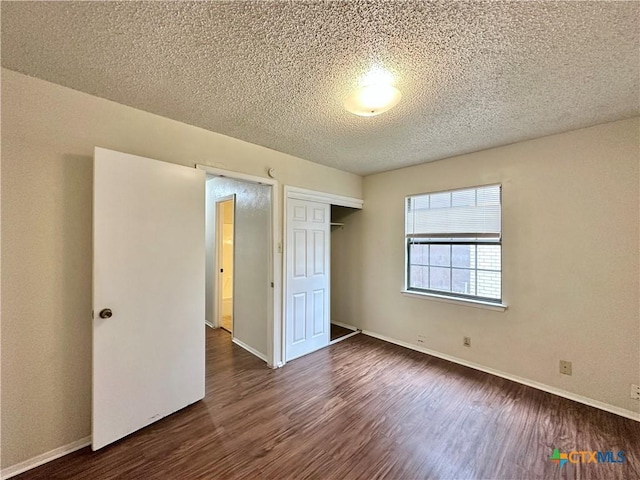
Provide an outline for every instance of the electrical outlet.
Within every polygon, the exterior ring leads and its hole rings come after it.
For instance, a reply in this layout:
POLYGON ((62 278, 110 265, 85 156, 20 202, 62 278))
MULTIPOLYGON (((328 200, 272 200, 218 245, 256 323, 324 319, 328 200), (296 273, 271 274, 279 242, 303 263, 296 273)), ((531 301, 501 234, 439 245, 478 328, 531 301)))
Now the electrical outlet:
POLYGON ((630 397, 631 399, 640 400, 640 385, 631 384, 630 393, 630 397))
POLYGON ((467 347, 471 347, 471 338, 469 337, 463 337, 463 346, 467 347))
POLYGON ((560 360, 559 365, 559 370, 561 374, 563 374, 571 376, 572 374, 572 364, 570 361, 566 361, 560 360))
POLYGON ((425 340, 426 340, 425 336, 421 334, 420 334, 418 335, 417 336, 417 343, 421 345, 425 344, 425 340))

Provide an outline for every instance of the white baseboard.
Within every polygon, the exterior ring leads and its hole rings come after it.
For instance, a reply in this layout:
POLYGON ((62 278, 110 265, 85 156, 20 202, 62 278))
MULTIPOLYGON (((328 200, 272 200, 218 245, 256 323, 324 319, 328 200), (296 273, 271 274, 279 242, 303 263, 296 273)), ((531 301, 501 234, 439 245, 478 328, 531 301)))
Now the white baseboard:
POLYGON ((205 321, 205 325, 211 328, 216 328, 210 321, 206 320, 205 321))
POLYGON ((329 345, 333 345, 349 338, 359 334, 362 333, 360 330, 355 330, 348 334, 337 338, 329 342, 329 345))
POLYGON ((357 331, 360 330, 356 327, 351 325, 336 321, 332 320, 331 323, 351 330, 357 331))
POLYGON ((361 330, 364 334, 381 340, 436 357, 506 379, 522 384, 565 398, 640 422, 640 412, 636 412, 618 407, 551 386, 521 377, 497 370, 472 362, 415 345, 366 330, 361 330))
POLYGON ((266 355, 260 352, 234 337, 232 340, 232 342, 244 349, 255 356, 266 362, 267 362, 267 358, 266 355))
MULTIPOLYGON (((357 329, 352 332, 337 338, 335 340, 331 340, 328 345, 334 345, 337 343, 352 337, 355 335, 357 335, 363 331, 359 329, 357 329)), ((343 328, 347 328, 349 327, 345 327, 343 328)))
POLYGON ((44 453, 32 458, 1 470, 0 478, 4 479, 8 479, 19 474, 32 469, 83 448, 91 444, 91 436, 88 436, 79 440, 44 453))
POLYGON ((359 333, 361 333, 361 330, 354 326, 333 320, 332 319, 331 323, 336 325, 353 331, 353 332, 343 336, 329 342, 329 345, 332 345, 351 337, 359 333))

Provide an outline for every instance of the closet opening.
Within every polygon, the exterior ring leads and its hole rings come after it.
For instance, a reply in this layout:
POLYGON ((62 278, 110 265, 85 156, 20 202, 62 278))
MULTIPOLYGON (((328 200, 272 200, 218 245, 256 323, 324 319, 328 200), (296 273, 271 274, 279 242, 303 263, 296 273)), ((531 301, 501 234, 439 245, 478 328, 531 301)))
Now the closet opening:
POLYGON ((349 283, 349 279, 357 267, 354 263, 357 259, 347 253, 359 250, 351 250, 356 240, 353 229, 354 223, 361 209, 337 205, 331 205, 330 214, 330 227, 331 233, 330 237, 331 277, 330 283, 331 289, 330 344, 336 343, 352 336, 359 332, 357 328, 351 325, 348 318, 342 318, 352 306, 353 296, 348 293, 352 290, 347 288, 349 283))
POLYGON ((359 230, 360 217, 355 213, 363 208, 363 200, 288 186, 284 187, 285 246, 284 293, 284 357, 287 362, 308 354, 359 333, 349 322, 359 311, 354 303, 357 296, 353 289, 358 282, 356 277, 361 270, 358 252, 360 251, 359 230), (332 340, 332 323, 334 332, 332 340), (356 228, 350 228, 353 223, 356 228))

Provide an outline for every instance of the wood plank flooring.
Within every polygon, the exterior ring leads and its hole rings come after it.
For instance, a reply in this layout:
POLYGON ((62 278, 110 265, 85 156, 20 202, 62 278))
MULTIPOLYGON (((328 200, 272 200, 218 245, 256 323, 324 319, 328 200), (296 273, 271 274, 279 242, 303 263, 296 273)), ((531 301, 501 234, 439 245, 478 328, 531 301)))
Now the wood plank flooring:
POLYGON ((361 334, 294 361, 282 369, 269 370, 264 363, 230 342, 228 332, 207 329, 207 398, 94 454, 87 448, 15 477, 21 479, 374 479, 640 479, 640 423, 617 416, 493 376, 368 337, 361 334), (565 453, 572 450, 625 450, 627 462, 617 464, 555 464, 548 459, 554 447, 565 453))
POLYGON ((354 332, 355 331, 332 323, 330 326, 330 341, 332 341, 338 338, 345 336, 354 332))

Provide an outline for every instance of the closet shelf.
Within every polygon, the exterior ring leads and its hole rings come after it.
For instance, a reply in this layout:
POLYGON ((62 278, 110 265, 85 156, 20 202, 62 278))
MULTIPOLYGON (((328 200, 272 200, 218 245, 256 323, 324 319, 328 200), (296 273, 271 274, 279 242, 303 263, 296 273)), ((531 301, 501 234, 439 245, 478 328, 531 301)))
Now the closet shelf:
POLYGON ((337 226, 344 227, 344 223, 330 222, 330 226, 337 226))

